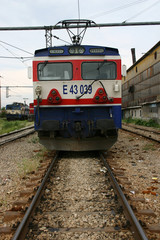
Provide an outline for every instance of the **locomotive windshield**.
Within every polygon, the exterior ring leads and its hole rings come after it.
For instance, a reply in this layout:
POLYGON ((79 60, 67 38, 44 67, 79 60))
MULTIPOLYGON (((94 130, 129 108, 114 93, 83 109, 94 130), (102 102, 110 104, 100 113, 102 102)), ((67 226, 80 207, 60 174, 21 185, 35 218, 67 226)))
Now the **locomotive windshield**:
POLYGON ((38 79, 41 80, 71 80, 72 78, 72 64, 70 63, 51 63, 46 62, 38 64, 38 79))
POLYGON ((82 65, 82 78, 85 80, 89 80, 96 79, 98 78, 103 80, 112 79, 116 79, 117 73, 116 68, 116 64, 115 62, 107 61, 109 62, 105 61, 107 62, 84 62, 82 65))

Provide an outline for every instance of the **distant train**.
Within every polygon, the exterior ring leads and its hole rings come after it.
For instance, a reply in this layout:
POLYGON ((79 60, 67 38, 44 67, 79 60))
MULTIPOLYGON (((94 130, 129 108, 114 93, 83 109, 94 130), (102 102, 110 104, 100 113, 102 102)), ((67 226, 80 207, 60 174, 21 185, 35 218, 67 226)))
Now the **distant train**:
POLYGON ((28 120, 30 121, 34 121, 34 103, 30 103, 29 106, 29 111, 28 120))
POLYGON ((73 44, 36 50, 33 62, 33 77, 34 99, 35 129, 38 133, 40 141, 47 149, 53 150, 76 151, 103 150, 109 149, 117 140, 118 130, 121 126, 121 60, 118 49, 102 46, 73 44))
POLYGON ((23 103, 13 102, 15 103, 6 105, 6 116, 7 120, 21 120, 28 119, 29 111, 29 106, 23 103))

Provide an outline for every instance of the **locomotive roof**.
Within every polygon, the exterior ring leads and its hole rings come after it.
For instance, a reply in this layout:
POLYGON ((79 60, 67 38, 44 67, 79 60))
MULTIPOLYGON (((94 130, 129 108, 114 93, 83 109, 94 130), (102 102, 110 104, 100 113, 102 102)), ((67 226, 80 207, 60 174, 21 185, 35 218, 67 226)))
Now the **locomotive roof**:
POLYGON ((102 46, 88 45, 64 45, 62 46, 58 46, 46 48, 36 50, 35 53, 35 57, 44 56, 69 56, 74 55, 78 56, 92 55, 114 55, 118 56, 119 54, 119 52, 117 48, 106 47, 102 46), (77 52, 73 53, 73 50, 72 50, 72 54, 70 50, 71 49, 80 49, 82 51, 78 53, 77 52))

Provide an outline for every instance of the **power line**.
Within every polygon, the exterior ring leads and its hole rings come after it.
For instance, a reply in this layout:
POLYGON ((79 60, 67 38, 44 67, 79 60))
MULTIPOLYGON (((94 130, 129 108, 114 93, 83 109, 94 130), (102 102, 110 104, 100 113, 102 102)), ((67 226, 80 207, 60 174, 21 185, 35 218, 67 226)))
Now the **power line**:
POLYGON ((144 9, 138 13, 134 15, 123 22, 126 22, 142 14, 150 9, 154 6, 158 4, 159 2, 160 4, 160 1, 158 0, 158 1, 152 4, 148 7, 144 9))
POLYGON ((0 40, 0 42, 7 45, 19 50, 32 55, 33 57, 33 54, 27 51, 15 46, 0 40))
POLYGON ((0 45, 1 46, 12 55, 13 55, 15 59, 17 59, 24 65, 26 66, 24 67, 28 67, 21 58, 22 57, 16 56, 16 54, 11 51, 7 48, 5 47, 1 44, 0 45))
POLYGON ((16 58, 23 59, 28 59, 28 60, 33 58, 31 57, 21 57, 23 56, 19 57, 12 57, 4 56, 0 56, 0 58, 14 59, 18 59, 16 58))
POLYGON ((90 17, 91 19, 94 18, 100 17, 114 12, 125 9, 126 8, 131 7, 131 6, 139 4, 146 1, 150 1, 148 0, 140 0, 130 3, 128 3, 124 5, 117 7, 114 8, 110 10, 108 10, 104 12, 94 15, 90 17))
MULTIPOLYGON (((80 5, 79 0, 78 1, 78 18, 80 21, 80 5)), ((79 35, 79 28, 77 28, 77 35, 79 35)))
POLYGON ((33 86, 0 86, 0 88, 7 88, 5 87, 12 88, 33 88, 33 86))
POLYGON ((80 5, 79 0, 78 1, 78 19, 80 19, 80 5))

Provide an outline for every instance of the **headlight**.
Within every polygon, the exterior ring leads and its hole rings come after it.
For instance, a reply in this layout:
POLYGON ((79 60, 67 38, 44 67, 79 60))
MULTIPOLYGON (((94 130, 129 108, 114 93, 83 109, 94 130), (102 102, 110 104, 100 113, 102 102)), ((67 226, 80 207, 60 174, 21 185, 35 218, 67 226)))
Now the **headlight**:
POLYGON ((77 54, 83 54, 85 51, 86 50, 82 47, 76 46, 78 47, 73 47, 69 48, 69 53, 72 54, 76 55, 77 54))

